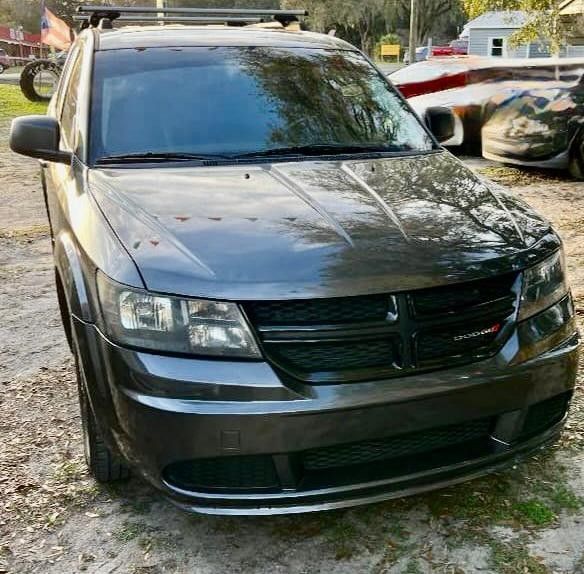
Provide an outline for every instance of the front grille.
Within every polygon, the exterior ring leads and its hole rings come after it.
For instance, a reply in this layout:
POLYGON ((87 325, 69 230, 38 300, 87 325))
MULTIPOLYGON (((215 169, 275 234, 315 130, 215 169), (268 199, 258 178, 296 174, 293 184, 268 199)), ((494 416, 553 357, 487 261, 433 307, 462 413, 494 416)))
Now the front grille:
POLYGON ((345 324, 384 320, 388 311, 387 295, 374 295, 370 296, 325 299, 274 301, 250 302, 247 307, 257 322, 262 325, 278 325, 345 324))
POLYGON ((280 362, 290 365, 292 369, 297 369, 305 373, 309 373, 320 370, 330 371, 360 369, 382 367, 394 364, 399 359, 396 343, 391 339, 380 339, 371 341, 359 342, 315 342, 311 344, 300 345, 293 343, 289 344, 283 343, 275 347, 272 352, 274 357, 280 362))
POLYGON ((305 452, 303 456, 304 468, 308 470, 318 470, 384 461, 433 451, 488 437, 492 424, 491 419, 481 419, 450 426, 411 433, 395 437, 360 442, 316 449, 305 452))
POLYGON ((529 408, 523 427, 520 438, 524 439, 541 432, 561 421, 564 417, 568 409, 572 392, 567 392, 555 396, 535 404, 529 408))
POLYGON ((454 313, 472 306, 508 298, 510 286, 508 278, 497 278, 476 282, 472 282, 453 286, 441 287, 412 293, 412 303, 416 316, 427 316, 454 313))
POLYGON ((416 343, 416 348, 420 363, 450 357, 463 356, 468 353, 478 352, 483 349, 488 352, 500 329, 500 324, 494 323, 489 319, 477 323, 459 326, 445 330, 432 331, 421 334, 416 343))
POLYGON ((164 472, 165 480, 170 484, 184 490, 201 491, 217 489, 240 489, 244 490, 257 489, 278 489, 279 481, 275 468, 272 457, 268 455, 255 455, 253 456, 231 456, 178 462, 167 467, 164 472))
POLYGON ((313 384, 338 383, 406 375, 419 371, 446 367, 480 360, 496 353, 505 341, 515 314, 518 297, 517 274, 508 274, 494 278, 406 293, 309 300, 257 301, 244 303, 245 310, 259 335, 266 357, 277 369, 293 377, 313 384))

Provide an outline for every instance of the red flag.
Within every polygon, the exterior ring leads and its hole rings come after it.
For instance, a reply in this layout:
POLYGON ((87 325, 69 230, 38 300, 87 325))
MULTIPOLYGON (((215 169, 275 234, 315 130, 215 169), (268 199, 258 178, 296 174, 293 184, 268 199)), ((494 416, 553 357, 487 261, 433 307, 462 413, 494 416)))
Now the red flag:
POLYGON ((54 47, 60 50, 67 50, 70 46, 72 42, 72 35, 70 27, 61 19, 51 12, 45 5, 43 0, 42 6, 41 25, 41 42, 54 47))

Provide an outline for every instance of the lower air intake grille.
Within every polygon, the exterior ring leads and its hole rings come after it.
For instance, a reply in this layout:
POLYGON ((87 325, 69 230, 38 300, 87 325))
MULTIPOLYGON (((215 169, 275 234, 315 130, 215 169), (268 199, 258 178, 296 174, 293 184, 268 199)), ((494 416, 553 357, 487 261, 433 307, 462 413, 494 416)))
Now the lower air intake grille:
POLYGON ((303 456, 304 467, 308 470, 318 470, 370 463, 377 461, 383 461, 428 452, 487 437, 491 427, 492 419, 488 418, 425 431, 421 431, 400 436, 354 443, 322 448, 306 451, 303 456))
POLYGON ((278 488, 279 482, 273 462, 272 457, 267 455, 259 455, 255 456, 234 456, 186 461, 172 464, 165 469, 164 476, 169 483, 184 490, 201 491, 213 489, 267 489, 278 488))
POLYGON ((544 401, 535 404, 529 408, 528 412, 520 438, 525 438, 543 431, 561 421, 566 413, 572 393, 568 392, 553 397, 544 401))

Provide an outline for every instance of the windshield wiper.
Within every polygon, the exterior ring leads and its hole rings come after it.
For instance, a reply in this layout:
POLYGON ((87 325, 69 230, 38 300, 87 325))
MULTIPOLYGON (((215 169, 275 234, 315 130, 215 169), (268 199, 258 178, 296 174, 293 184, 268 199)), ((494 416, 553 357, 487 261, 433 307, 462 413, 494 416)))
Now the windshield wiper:
POLYGON ((308 145, 280 147, 229 156, 233 159, 280 156, 309 156, 332 155, 344 155, 370 153, 391 153, 409 151, 413 148, 409 146, 390 146, 370 144, 312 144, 308 145))
POLYGON ((112 164, 187 161, 192 160, 203 161, 250 159, 259 157, 310 156, 342 155, 361 154, 378 154, 411 151, 411 146, 388 146, 372 144, 311 144, 298 146, 288 146, 232 155, 188 153, 182 152, 143 152, 106 156, 96 159, 96 165, 112 164))
POLYGON ((229 159, 228 156, 213 154, 203 154, 176 152, 142 152, 135 153, 106 156, 97 159, 95 164, 133 163, 164 162, 198 160, 203 161, 221 159, 229 159))

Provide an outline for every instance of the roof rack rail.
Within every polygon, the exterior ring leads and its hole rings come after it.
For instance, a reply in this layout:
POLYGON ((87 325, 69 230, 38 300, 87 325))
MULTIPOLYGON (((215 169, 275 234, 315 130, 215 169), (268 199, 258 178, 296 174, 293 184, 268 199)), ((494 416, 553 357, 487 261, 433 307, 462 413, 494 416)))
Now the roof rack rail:
MULTIPOLYGON (((271 18, 284 26, 297 21, 299 16, 308 16, 307 10, 286 10, 219 8, 181 8, 177 7, 169 8, 145 7, 133 6, 129 7, 113 6, 100 6, 82 5, 77 8, 77 13, 87 15, 88 19, 84 21, 86 25, 98 27, 102 19, 112 20, 121 19, 124 15, 153 14, 152 21, 164 22, 170 15, 181 15, 185 17, 200 17, 219 18, 219 22, 244 24, 249 23, 257 23, 267 17, 271 18)), ((141 17, 139 21, 143 21, 141 17)))
MULTIPOLYGON (((238 25, 255 24, 263 22, 262 18, 227 17, 213 16, 159 16, 143 16, 137 15, 135 16, 124 16, 116 17, 114 21, 129 22, 134 22, 138 23, 143 22, 193 23, 210 24, 227 24, 238 25)), ((77 22, 89 23, 92 16, 80 14, 73 16, 73 20, 77 22)))

